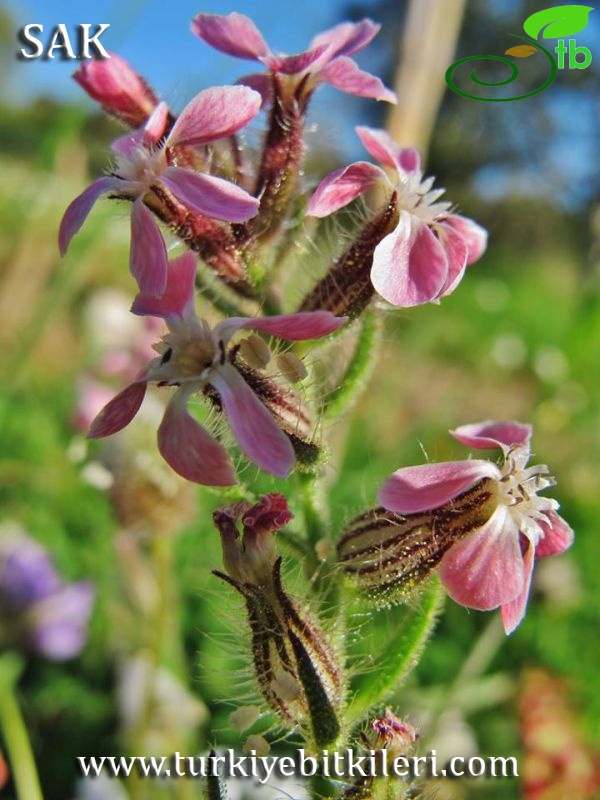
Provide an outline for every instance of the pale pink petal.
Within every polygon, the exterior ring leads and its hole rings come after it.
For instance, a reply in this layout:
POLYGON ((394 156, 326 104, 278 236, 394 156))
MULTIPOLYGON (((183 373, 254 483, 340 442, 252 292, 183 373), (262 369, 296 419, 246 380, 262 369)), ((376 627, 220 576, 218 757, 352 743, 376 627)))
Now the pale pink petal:
POLYGON ((110 148, 114 153, 130 158, 137 149, 143 146, 144 132, 144 128, 139 128, 133 131, 130 131, 118 137, 111 142, 110 148))
POLYGON ((260 59, 271 72, 289 75, 294 75, 303 72, 313 66, 327 50, 327 46, 322 46, 297 54, 288 56, 270 55, 265 56, 260 59))
POLYGON ((193 252, 188 252, 168 263, 167 281, 164 293, 160 298, 150 293, 139 292, 134 301, 131 310, 136 315, 160 317, 166 319, 174 317, 182 317, 193 314, 195 295, 195 279, 197 267, 196 256, 193 252))
POLYGON ((349 58, 342 56, 336 59, 319 71, 319 79, 322 80, 340 90, 355 95, 392 103, 397 103, 396 94, 384 85, 380 79, 362 70, 349 58))
POLYGON ((178 167, 168 167, 161 174, 159 182, 164 184, 188 209, 202 215, 217 219, 233 222, 243 222, 257 214, 259 207, 259 200, 253 197, 240 187, 224 179, 178 167))
POLYGON ((114 434, 126 427, 136 415, 143 401, 147 385, 145 380, 139 380, 131 384, 114 397, 102 410, 94 420, 87 435, 89 439, 102 438, 114 434))
POLYGON ((372 283, 377 292, 390 303, 399 307, 410 307, 429 302, 438 298, 448 273, 448 259, 442 244, 426 225, 407 211, 402 211, 397 228, 383 239, 375 249, 371 274, 372 283))
POLYGON ((146 147, 153 147, 158 143, 165 133, 169 116, 169 110, 168 106, 165 102, 161 102, 156 107, 148 119, 143 129, 143 142, 146 147))
POLYGON ((486 524, 480 529, 454 544, 445 554, 439 566, 440 577, 450 596, 459 604, 480 610, 489 610, 510 602, 519 596, 525 586, 525 570, 519 540, 519 533, 505 506, 500 505, 486 524))
POLYGON ((337 25, 317 35, 310 44, 311 49, 319 46, 326 45, 330 48, 328 55, 332 58, 343 55, 349 56, 363 49, 369 44, 379 31, 382 26, 366 18, 357 23, 345 22, 337 25))
POLYGON ((259 113, 262 102, 261 95, 246 86, 224 86, 210 88, 200 92, 187 104, 174 125, 167 139, 167 146, 172 147, 179 145, 202 145, 229 136, 248 123, 259 113))
POLYGON ((487 246, 488 234, 487 230, 469 218, 460 215, 452 214, 444 220, 445 223, 452 226, 463 238, 467 247, 468 252, 467 265, 470 265, 479 259, 485 251, 487 246))
POLYGON ((451 227, 443 223, 438 225, 436 231, 440 242, 445 251, 448 262, 448 271, 445 282, 438 296, 440 298, 448 295, 454 291, 460 282, 465 272, 467 264, 467 248, 463 237, 451 227))
POLYGON ((243 453, 250 460, 266 471, 280 477, 284 477, 288 475, 295 461, 294 451, 289 439, 278 427, 271 414, 232 365, 225 363, 211 378, 211 383, 218 392, 233 433, 243 453))
POLYGON ((80 229, 98 198, 103 194, 118 190, 121 181, 113 177, 103 177, 96 180, 71 202, 64 214, 60 226, 58 239, 60 254, 64 255, 72 238, 80 229))
POLYGON ((238 13, 234 12, 227 15, 221 15, 201 13, 194 18, 191 24, 191 29, 194 34, 211 46, 234 57, 249 59, 256 59, 267 54, 269 49, 261 34, 250 18, 238 13))
POLYGON ((214 328, 215 336, 223 341, 227 341, 239 328, 247 328, 261 331, 268 334, 292 341, 314 339, 325 336, 335 331, 347 322, 347 317, 336 317, 330 311, 318 310, 311 312, 298 312, 294 314, 255 318, 249 317, 233 317, 222 321, 214 328))
POLYGON ((501 475, 500 471, 493 463, 483 460, 465 460, 427 464, 399 469, 384 482, 379 491, 379 502, 386 508, 397 513, 408 514, 432 510, 441 506, 466 491, 485 478, 499 479, 501 475))
POLYGON ((310 200, 307 211, 307 215, 322 218, 347 205, 352 201, 382 181, 389 183, 386 174, 378 167, 367 162, 356 162, 346 167, 333 171, 321 181, 310 200))
POLYGON ((228 454, 222 445, 210 435, 187 411, 187 393, 178 390, 168 405, 158 431, 158 447, 163 457, 174 471, 186 479, 200 484, 214 486, 228 486, 237 483, 228 454))
POLYGON ((530 591, 533 572, 535 554, 533 546, 530 543, 523 557, 524 579, 523 588, 516 598, 507 603, 503 603, 501 607, 501 614, 505 632, 508 635, 512 633, 521 622, 525 614, 530 591))
POLYGON ((254 90, 260 94, 263 108, 272 101, 273 93, 273 88, 272 77, 267 73, 254 73, 243 76, 236 80, 236 84, 246 86, 254 90))
POLYGON ((374 159, 395 170, 400 166, 407 172, 420 170, 420 159, 418 151, 413 148, 400 148, 384 130, 361 126, 357 126, 355 130, 365 148, 374 159))
POLYGON ((152 214, 143 203, 140 197, 134 202, 131 217, 130 269, 138 284, 141 291, 145 293, 160 296, 164 293, 167 281, 168 261, 166 246, 161 233, 152 214))
POLYGON ((521 446, 528 445, 532 434, 532 429, 530 425, 512 421, 498 422, 490 420, 479 423, 464 425, 449 431, 454 438, 466 445, 478 449, 500 448, 505 450, 515 446, 521 446))
POLYGON ((540 521, 540 526, 543 530, 544 536, 538 543, 536 547, 536 557, 545 557, 560 554, 569 548, 572 544, 574 536, 573 530, 563 518, 554 512, 547 513, 547 522, 540 521))

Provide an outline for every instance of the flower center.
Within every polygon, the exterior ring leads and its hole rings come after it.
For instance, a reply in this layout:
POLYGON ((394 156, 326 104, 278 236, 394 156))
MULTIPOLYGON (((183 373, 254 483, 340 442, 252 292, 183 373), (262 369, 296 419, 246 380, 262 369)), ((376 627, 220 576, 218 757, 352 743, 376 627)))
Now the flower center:
POLYGON ((163 150, 152 151, 143 145, 135 146, 127 155, 121 155, 117 156, 117 163, 116 174, 122 179, 139 184, 146 189, 149 189, 152 184, 160 174, 165 165, 163 150))
POLYGON ((198 377, 207 369, 213 365, 216 354, 216 349, 213 342, 208 339, 191 339, 186 342, 174 352, 172 363, 174 368, 181 377, 185 378, 198 377))
POLYGON ((444 193, 444 189, 432 189, 434 178, 430 177, 422 181, 422 176, 420 172, 402 174, 398 182, 397 187, 399 207, 413 214, 427 224, 433 223, 440 217, 447 215, 452 204, 446 201, 436 202, 444 193))
POLYGON ((527 447, 515 447, 507 453, 502 469, 502 476, 498 482, 499 502, 507 506, 512 517, 521 532, 527 536, 535 545, 543 534, 538 523, 546 520, 546 514, 557 509, 559 505, 555 499, 537 496, 540 491, 555 485, 555 480, 549 473, 548 467, 542 464, 528 467, 529 451, 527 447))

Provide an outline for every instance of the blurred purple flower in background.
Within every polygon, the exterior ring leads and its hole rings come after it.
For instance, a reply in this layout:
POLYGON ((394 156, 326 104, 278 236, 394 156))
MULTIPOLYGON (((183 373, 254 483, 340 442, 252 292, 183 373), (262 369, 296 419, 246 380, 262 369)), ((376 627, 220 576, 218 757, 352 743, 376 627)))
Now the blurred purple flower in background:
POLYGON ((0 531, 0 643, 2 647, 15 646, 31 651, 55 661, 63 661, 77 656, 84 647, 87 636, 87 625, 91 613, 94 596, 94 591, 90 583, 84 581, 70 584, 64 583, 45 550, 21 531, 12 527, 0 531))

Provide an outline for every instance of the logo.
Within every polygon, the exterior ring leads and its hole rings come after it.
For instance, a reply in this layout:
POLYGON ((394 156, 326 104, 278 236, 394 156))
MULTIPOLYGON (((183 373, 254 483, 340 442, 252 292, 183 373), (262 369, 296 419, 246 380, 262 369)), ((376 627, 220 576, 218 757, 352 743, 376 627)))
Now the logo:
POLYGON ((503 56, 489 55, 478 55, 462 58, 450 65, 445 75, 446 83, 453 92, 465 98, 486 102, 507 102, 531 97, 547 89, 554 81, 559 69, 586 69, 592 61, 592 54, 587 47, 577 45, 575 39, 569 39, 567 46, 563 37, 569 37, 582 31, 587 26, 589 14, 595 8, 581 5, 563 5, 542 10, 533 14, 526 19, 523 27, 527 36, 507 34, 523 42, 506 50, 503 56), (515 63, 504 56, 510 56, 514 58, 527 58, 539 54, 543 55, 547 61, 549 69, 548 77, 539 88, 514 97, 482 97, 463 91, 455 84, 453 74, 457 68, 466 63, 483 59, 502 63, 509 67, 510 75, 505 80, 493 81, 485 81, 478 78, 474 69, 470 74, 470 80, 475 84, 482 87, 500 87, 508 85, 517 79, 520 71, 515 63), (543 40, 558 39, 553 53, 536 40, 541 36, 543 40))
POLYGON ((59 51, 59 57, 64 60, 69 59, 92 59, 92 48, 98 57, 106 59, 111 57, 98 39, 110 26, 110 24, 102 23, 96 25, 97 30, 92 34, 90 30, 93 25, 86 23, 76 26, 79 30, 75 37, 75 47, 73 47, 66 25, 62 23, 57 24, 50 32, 46 46, 43 40, 33 33, 39 34, 45 32, 42 24, 32 23, 24 26, 18 33, 18 37, 25 46, 16 56, 20 59, 34 59, 38 58, 53 59, 55 51, 59 51))

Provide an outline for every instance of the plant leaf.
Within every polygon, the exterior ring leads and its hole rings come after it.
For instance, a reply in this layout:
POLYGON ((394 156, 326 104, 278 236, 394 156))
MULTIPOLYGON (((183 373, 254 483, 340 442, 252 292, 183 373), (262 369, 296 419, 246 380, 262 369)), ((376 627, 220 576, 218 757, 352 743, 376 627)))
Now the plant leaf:
POLYGON ((520 45, 510 48, 505 51, 505 55, 508 55, 519 58, 523 58, 528 57, 533 55, 537 52, 537 48, 532 45, 520 45))
POLYGON ((351 688, 353 698, 348 709, 346 719, 353 723, 357 722, 374 704, 380 703, 399 686, 401 682, 417 664, 421 653, 435 626, 445 598, 445 593, 438 579, 435 577, 430 580, 414 606, 407 608, 405 617, 393 636, 389 640, 384 652, 378 655, 376 666, 366 674, 357 677, 351 688))
POLYGON ((524 24, 525 33, 534 39, 538 38, 541 32, 544 39, 558 38, 573 35, 583 30, 587 25, 589 13, 594 7, 579 5, 563 5, 539 11, 528 17, 524 24))

